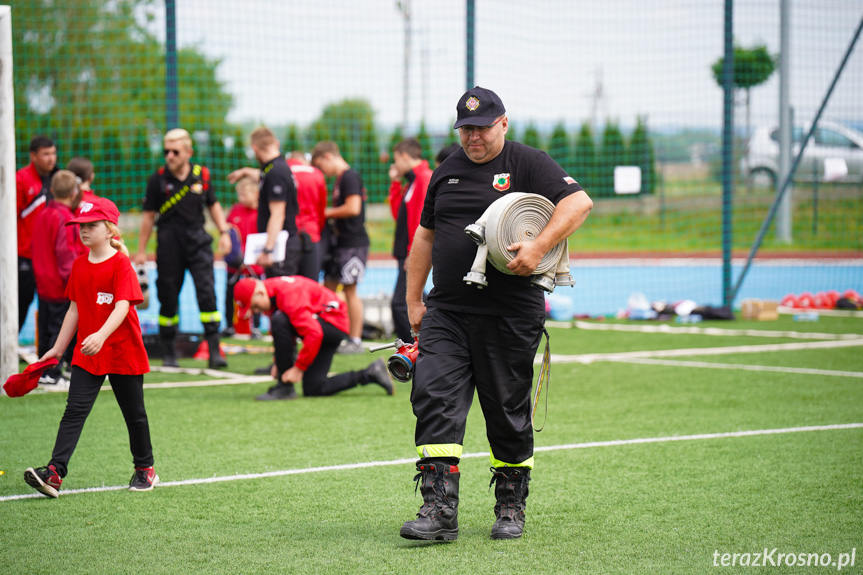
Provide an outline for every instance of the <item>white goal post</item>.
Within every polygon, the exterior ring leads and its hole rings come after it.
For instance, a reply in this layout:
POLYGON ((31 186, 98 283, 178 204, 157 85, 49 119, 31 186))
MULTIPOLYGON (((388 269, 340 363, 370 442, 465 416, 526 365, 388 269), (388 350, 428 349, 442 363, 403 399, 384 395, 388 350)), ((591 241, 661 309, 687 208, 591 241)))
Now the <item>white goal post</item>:
POLYGON ((0 5, 0 386, 11 375, 18 372, 18 326, 17 243, 17 230, 15 181, 16 165, 14 112, 11 7, 7 5, 0 5))

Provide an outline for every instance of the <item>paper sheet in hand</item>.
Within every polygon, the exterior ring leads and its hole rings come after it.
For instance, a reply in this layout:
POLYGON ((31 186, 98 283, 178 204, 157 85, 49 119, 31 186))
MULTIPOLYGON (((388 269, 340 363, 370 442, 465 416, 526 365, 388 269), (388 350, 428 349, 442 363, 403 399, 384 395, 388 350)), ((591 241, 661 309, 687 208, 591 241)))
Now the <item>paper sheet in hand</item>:
MULTIPOLYGON (((257 233, 255 234, 250 234, 246 237, 246 241, 243 264, 247 265, 254 265, 266 245, 267 237, 267 233, 257 233)), ((276 242, 271 255, 274 262, 280 262, 285 260, 286 250, 286 245, 289 233, 285 230, 281 230, 278 235, 276 242)))

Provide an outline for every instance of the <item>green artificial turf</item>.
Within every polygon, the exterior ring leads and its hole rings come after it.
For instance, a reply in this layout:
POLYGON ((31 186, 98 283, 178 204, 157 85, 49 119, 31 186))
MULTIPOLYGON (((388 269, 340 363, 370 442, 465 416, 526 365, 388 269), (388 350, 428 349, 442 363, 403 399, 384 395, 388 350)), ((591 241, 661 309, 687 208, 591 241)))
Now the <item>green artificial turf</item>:
MULTIPOLYGON (((414 491, 414 445, 409 383, 396 383, 396 395, 388 398, 378 386, 359 387, 330 398, 303 398, 289 402, 254 402, 269 383, 146 390, 146 397, 157 469, 163 483, 252 474, 222 482, 159 486, 150 494, 117 490, 69 494, 76 489, 123 486, 133 472, 123 420, 110 391, 102 392, 87 423, 58 500, 41 497, 7 500, 2 497, 34 493, 21 479, 24 468, 47 464, 65 401, 65 393, 44 393, 0 400, 0 542, 0 562, 7 573, 518 573, 813 573, 838 571, 837 567, 715 567, 714 554, 755 552, 841 554, 857 549, 856 565, 841 572, 858 573, 863 562, 863 428, 727 437, 709 435, 863 422, 863 378, 625 363, 553 364, 546 428, 534 436, 538 450, 528 499, 526 536, 516 541, 491 541, 488 533, 494 518, 484 422, 476 401, 469 417, 461 479, 458 541, 447 544, 408 541, 397 536, 401 522, 413 518, 422 500, 414 491), (256 474, 293 470, 297 474, 263 477, 256 474), (671 441, 667 438, 705 434, 709 437, 671 441)), ((551 329, 552 352, 559 355, 802 342, 791 338, 657 334, 551 329)), ((859 347, 677 358, 681 360, 863 371, 859 347)), ((824 318, 806 327, 822 333, 863 333, 863 319, 824 318)), ((778 322, 714 322, 717 328, 794 329, 804 325, 782 320, 778 322)), ((359 368, 389 352, 335 357, 334 371, 359 368)), ((228 356, 231 372, 249 373, 267 360, 265 355, 228 356)), ((202 367, 204 363, 185 359, 180 363, 202 367)))

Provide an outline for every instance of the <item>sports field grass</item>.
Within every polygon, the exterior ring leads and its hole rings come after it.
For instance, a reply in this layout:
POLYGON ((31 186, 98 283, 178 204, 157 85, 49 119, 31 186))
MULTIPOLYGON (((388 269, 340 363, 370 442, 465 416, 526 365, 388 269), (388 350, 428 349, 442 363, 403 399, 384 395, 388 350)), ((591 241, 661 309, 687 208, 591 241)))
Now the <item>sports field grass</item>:
MULTIPOLYGON (((163 484, 148 494, 124 491, 132 470, 125 428, 110 391, 104 391, 88 420, 58 500, 34 495, 21 476, 26 467, 47 464, 65 401, 63 393, 33 393, 23 398, 0 398, 0 564, 6 573, 682 573, 807 573, 860 571, 863 564, 863 319, 822 317, 817 323, 797 323, 784 316, 777 322, 706 322, 699 327, 806 332, 813 336, 711 335, 679 332, 657 333, 550 328, 553 363, 546 429, 536 435, 537 451, 524 538, 513 541, 490 541, 493 501, 483 420, 476 401, 470 415, 461 470, 460 535, 455 543, 418 543, 399 538, 400 523, 413 517, 422 499, 414 493, 413 418, 409 401, 410 384, 399 383, 394 398, 375 386, 357 388, 333 397, 270 403, 252 401, 268 383, 148 388, 146 396, 158 472, 163 484), (767 569, 738 565, 755 561, 767 548, 767 569), (739 554, 736 566, 721 567, 725 554, 739 554), (724 356, 713 348, 746 346, 724 356), (795 567, 786 565, 785 554, 794 554, 795 567), (837 565, 813 566, 814 559, 837 565)), ((249 375, 265 355, 229 356, 230 371, 249 375)), ((364 366, 373 356, 337 356, 334 371, 364 366)), ((148 383, 191 379, 155 373, 148 383)), ((183 365, 201 367, 204 363, 183 359, 183 365)))

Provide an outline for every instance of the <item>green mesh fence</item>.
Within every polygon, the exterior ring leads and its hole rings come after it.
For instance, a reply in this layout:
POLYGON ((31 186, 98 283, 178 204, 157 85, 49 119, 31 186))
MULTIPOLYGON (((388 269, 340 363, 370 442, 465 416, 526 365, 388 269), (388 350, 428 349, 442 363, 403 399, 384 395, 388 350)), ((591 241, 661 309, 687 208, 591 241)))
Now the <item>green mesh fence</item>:
MULTIPOLYGON (((508 137, 546 150, 597 200, 593 215, 569 246, 577 257, 660 255, 719 257, 721 248, 721 170, 722 90, 717 80, 723 54, 723 2, 552 1, 476 0, 476 83, 495 90, 505 102, 512 127, 508 137), (615 189, 615 168, 639 167, 641 185, 627 194, 615 189)), ((247 133, 265 123, 281 137, 283 150, 309 150, 318 140, 335 139, 348 162, 362 173, 371 204, 386 201, 391 145, 404 136, 419 136, 431 160, 439 148, 458 139, 451 127, 466 75, 465 1, 335 0, 321 3, 206 0, 176 0, 179 124, 195 136, 195 160, 210 167, 217 196, 226 207, 235 201, 225 177, 230 170, 255 163, 248 149, 247 133)), ((29 137, 40 132, 56 139, 61 167, 73 156, 89 156, 97 168, 96 191, 112 198, 126 212, 140 209, 147 176, 161 163, 161 136, 166 128, 166 8, 163 2, 116 0, 13 0, 16 130, 19 167, 26 164, 29 137)), ((863 47, 856 48, 824 113, 824 125, 796 176, 790 243, 768 234, 763 253, 841 257, 852 265, 835 282, 835 289, 863 288, 859 261, 863 248, 863 97, 863 47), (835 172, 838 157, 849 172, 832 182, 835 172)), ((773 199, 778 152, 774 131, 778 125, 779 0, 739 0, 734 3, 735 92, 733 248, 745 256, 773 199)), ((813 117, 863 14, 859 0, 800 0, 792 3, 790 38, 791 99, 798 135, 813 117)), ((369 225, 374 252, 389 252, 393 227, 386 210, 372 210, 369 225)), ((657 297, 672 297, 661 271, 637 280, 657 297)), ((722 297, 719 273, 695 281, 717 301, 722 297)), ((796 287, 776 281, 770 295, 796 287)))

